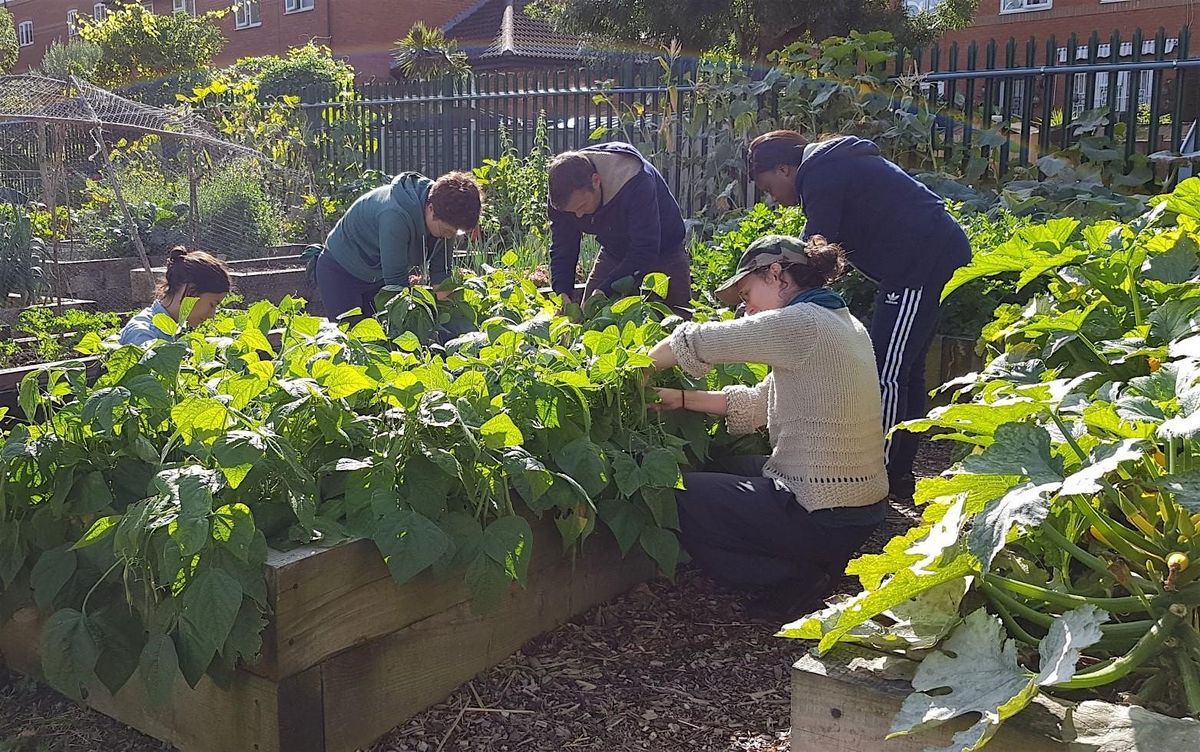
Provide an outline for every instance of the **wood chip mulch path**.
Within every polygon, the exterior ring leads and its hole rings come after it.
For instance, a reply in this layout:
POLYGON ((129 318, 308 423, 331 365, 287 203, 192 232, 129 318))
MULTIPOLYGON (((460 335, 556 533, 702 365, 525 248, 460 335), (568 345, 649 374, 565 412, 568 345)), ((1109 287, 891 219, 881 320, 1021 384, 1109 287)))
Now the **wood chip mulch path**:
MULTIPOLYGON (((535 641, 378 741, 368 752, 567 752, 575 749, 602 752, 783 752, 789 749, 790 666, 804 653, 807 644, 774 637, 773 626, 749 623, 741 615, 746 596, 726 591, 687 567, 673 583, 662 580, 644 584, 612 602, 597 607, 535 641)), ((31 682, 0 670, 0 752, 163 752, 171 748, 31 682)), ((894 506, 886 523, 866 547, 877 552, 891 536, 906 530, 918 516, 914 509, 894 506)), ((941 444, 925 444, 918 459, 920 475, 937 474, 950 463, 941 444)), ((839 589, 853 592, 856 582, 844 577, 839 589)))

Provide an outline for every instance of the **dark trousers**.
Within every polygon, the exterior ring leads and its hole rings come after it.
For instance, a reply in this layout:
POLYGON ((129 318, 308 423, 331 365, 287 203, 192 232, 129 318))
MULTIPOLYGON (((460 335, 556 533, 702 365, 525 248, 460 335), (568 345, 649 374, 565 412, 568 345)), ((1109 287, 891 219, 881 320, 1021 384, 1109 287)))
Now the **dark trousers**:
MULTIPOLYGON (((681 311, 689 306, 692 298, 690 268, 690 256, 683 245, 677 249, 663 256, 655 267, 647 270, 646 273, 655 272, 666 274, 669 278, 668 294, 665 303, 674 310, 681 311)), ((584 301, 604 282, 613 281, 611 277, 623 260, 601 250, 585 284, 584 301)))
POLYGON ((676 490, 683 545, 697 565, 713 579, 738 588, 770 587, 790 582, 810 582, 826 573, 837 576, 877 525, 835 527, 820 523, 821 514, 805 511, 791 492, 762 475, 766 456, 732 457, 709 465, 705 471, 684 473, 685 490, 676 490))
MULTIPOLYGON (((903 421, 925 416, 927 389, 925 378, 925 360, 940 318, 940 296, 946 280, 939 276, 936 281, 921 287, 909 287, 881 284, 876 297, 870 331, 879 370, 885 432, 903 421)), ((917 448, 918 436, 906 431, 899 431, 885 442, 885 456, 892 493, 899 496, 911 496, 914 486, 913 463, 917 448)))
POLYGON ((382 282, 366 282, 350 274, 326 253, 322 252, 316 261, 315 274, 317 286, 327 318, 333 321, 354 308, 359 308, 363 311, 359 318, 375 314, 374 296, 384 287, 382 282))

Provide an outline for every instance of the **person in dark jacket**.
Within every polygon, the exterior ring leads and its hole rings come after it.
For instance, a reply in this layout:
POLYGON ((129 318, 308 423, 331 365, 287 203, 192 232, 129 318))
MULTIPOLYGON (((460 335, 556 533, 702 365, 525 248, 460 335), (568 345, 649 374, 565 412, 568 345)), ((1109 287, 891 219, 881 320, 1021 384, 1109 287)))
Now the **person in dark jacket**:
POLYGON ((647 273, 660 272, 671 278, 666 303, 677 310, 687 306, 691 298, 689 256, 684 244, 685 232, 681 209, 659 171, 629 144, 613 141, 558 155, 549 166, 549 215, 552 233, 550 256, 552 290, 576 302, 575 279, 583 233, 595 235, 602 249, 585 284, 583 300, 597 290, 611 296, 613 282, 630 276, 639 282, 647 273))
POLYGON ((464 172, 452 172, 434 181, 413 171, 398 175, 390 184, 375 189, 357 198, 331 232, 316 262, 315 277, 327 318, 333 320, 358 307, 365 316, 374 313, 374 296, 385 286, 407 286, 411 275, 415 274, 434 284, 449 276, 450 258, 445 241, 477 227, 481 208, 481 193, 473 177, 464 172))
MULTIPOLYGON (((756 138, 750 146, 750 172, 758 189, 771 195, 780 205, 801 205, 806 215, 805 239, 820 235, 844 248, 848 262, 879 285, 870 329, 880 376, 884 430, 924 414, 926 393, 924 361, 939 321, 941 291, 956 269, 970 262, 972 252, 964 231, 947 211, 943 199, 884 157, 872 141, 850 136, 811 143, 794 131, 775 131, 756 138)), ((892 496, 910 498, 914 490, 913 461, 918 437, 902 430, 893 434, 884 448, 892 496)))

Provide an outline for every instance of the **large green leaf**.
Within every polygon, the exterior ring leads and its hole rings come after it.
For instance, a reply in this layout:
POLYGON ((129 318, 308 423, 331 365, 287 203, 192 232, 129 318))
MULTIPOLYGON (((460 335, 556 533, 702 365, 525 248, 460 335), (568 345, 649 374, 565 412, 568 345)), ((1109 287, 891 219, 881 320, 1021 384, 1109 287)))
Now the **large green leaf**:
POLYGON ((972 612, 938 650, 927 656, 918 667, 911 684, 916 691, 906 699, 892 724, 889 737, 909 734, 963 716, 978 715, 974 725, 955 734, 950 745, 936 752, 969 752, 982 748, 1005 721, 1026 707, 1038 693, 1039 687, 1064 682, 1073 677, 1081 651, 1097 642, 1102 636, 1100 625, 1109 618, 1107 614, 1091 606, 1085 606, 1056 618, 1039 646, 1041 672, 1035 676, 1020 667, 1014 641, 1006 638, 999 620, 981 609, 972 612))
POLYGON ((191 651, 189 658, 190 669, 185 668, 185 677, 193 687, 230 633, 243 600, 243 590, 239 581, 220 569, 202 569, 184 589, 181 596, 179 622, 180 637, 191 651))
POLYGON ((96 681, 95 669, 100 653, 97 627, 80 611, 73 609, 62 609, 53 614, 43 628, 40 651, 43 671, 48 682, 65 694, 77 699, 82 699, 88 687, 96 681))
POLYGON ((608 484, 607 468, 603 450, 584 436, 559 447, 552 447, 551 451, 561 470, 572 478, 592 497, 598 496, 608 484))
POLYGON ((663 573, 668 577, 673 579, 680 556, 680 548, 678 539, 675 533, 659 527, 647 526, 642 529, 639 540, 644 551, 653 558, 663 573))
POLYGON ((152 706, 165 707, 169 704, 173 688, 179 669, 179 661, 174 642, 168 634, 158 633, 149 638, 140 656, 138 669, 143 683, 147 700, 152 706))
POLYGON ((449 538, 433 521, 415 511, 400 509, 394 509, 381 519, 372 538, 383 555, 393 579, 399 584, 404 583, 439 560, 450 544, 449 538))
POLYGON ((161 471, 155 478, 155 485, 171 504, 178 507, 178 519, 171 536, 180 544, 183 556, 189 556, 201 550, 208 542, 210 535, 210 519, 213 509, 213 493, 221 487, 221 477, 217 472, 195 465, 161 471))
POLYGON ((1037 687, 1018 664, 1015 643, 1005 639, 1000 622, 981 608, 970 614, 938 651, 932 653, 921 662, 912 681, 915 693, 906 698, 891 727, 889 737, 908 734, 966 715, 978 714, 978 720, 969 728, 955 734, 951 744, 937 752, 966 752, 980 749, 996 732, 1003 721, 1022 710, 1037 693, 1037 687))
POLYGON ((1121 463, 1141 459, 1146 453, 1146 443, 1135 439, 1127 439, 1119 442, 1099 445, 1091 451, 1088 464, 1067 477, 1062 484, 1061 493, 1065 495, 1088 495, 1100 492, 1103 487, 1100 482, 1103 477, 1117 470, 1121 463))
POLYGON ((468 565, 465 575, 465 580, 471 600, 472 610, 480 614, 492 613, 504 600, 509 590, 511 580, 503 565, 481 551, 468 565))
POLYGON ((644 511, 642 507, 628 500, 614 499, 602 499, 597 505, 600 518, 611 530, 618 543, 623 555, 627 554, 638 541, 643 529, 650 523, 648 511, 644 511))
POLYGON ((175 405, 171 410, 171 417, 185 442, 189 443, 196 439, 214 438, 227 427, 228 410, 224 404, 215 398, 191 397, 175 405))
POLYGON ((524 587, 527 583, 528 569, 533 547, 533 533, 526 518, 516 515, 511 515, 494 521, 485 528, 483 540, 483 551, 496 562, 504 566, 506 574, 511 578, 516 580, 524 587))
POLYGON ((968 457, 963 463, 963 468, 969 472, 987 475, 1021 475, 1027 477, 1035 484, 1060 483, 1064 477, 1061 459, 1051 454, 1051 441, 1049 433, 1042 427, 1025 423, 1013 423, 1002 424, 995 430, 993 443, 978 454, 968 457))
POLYGON ((40 610, 49 611, 54 600, 65 585, 76 574, 77 558, 75 550, 64 545, 43 552, 33 567, 30 576, 30 583, 34 591, 34 600, 40 610))
POLYGON ((331 399, 340 399, 348 397, 365 390, 374 390, 379 386, 377 382, 368 376, 364 367, 340 363, 332 367, 328 374, 318 378, 319 383, 323 385, 331 399))
POLYGON ((492 449, 500 449, 506 447, 520 446, 524 441, 524 436, 508 414, 501 413, 494 416, 482 425, 479 429, 486 445, 492 449))
POLYGON ((829 627, 817 647, 822 654, 833 648, 843 636, 859 625, 916 597, 922 593, 949 582, 959 580, 975 573, 978 565, 969 555, 961 554, 942 564, 937 570, 927 573, 919 573, 907 568, 901 569, 855 603, 854 607, 839 614, 836 622, 829 627))
POLYGON ((983 565, 985 571, 990 567, 994 556, 1006 546, 1012 528, 1028 528, 1036 526, 1045 520, 1049 512, 1051 496, 1060 488, 1060 483, 1035 484, 1031 482, 1012 489, 1004 497, 988 504, 984 511, 974 519, 969 538, 969 546, 972 553, 983 565))

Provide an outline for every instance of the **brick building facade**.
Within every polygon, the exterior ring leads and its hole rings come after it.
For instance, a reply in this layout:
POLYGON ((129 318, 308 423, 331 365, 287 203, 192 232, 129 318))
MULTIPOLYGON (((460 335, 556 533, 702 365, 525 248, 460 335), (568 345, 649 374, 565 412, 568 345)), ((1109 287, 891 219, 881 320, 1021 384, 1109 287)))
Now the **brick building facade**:
POLYGON ((1021 49, 1030 37, 1036 38, 1041 48, 1049 36, 1054 35, 1059 44, 1063 44, 1072 33, 1076 34, 1080 44, 1085 44, 1093 32, 1098 32, 1101 42, 1106 42, 1114 31, 1119 31, 1127 40, 1138 27, 1150 39, 1161 26, 1170 38, 1175 38, 1181 28, 1192 23, 1196 15, 1194 0, 981 0, 973 24, 968 28, 947 33, 940 40, 943 48, 956 41, 962 49, 973 41, 982 46, 992 39, 1002 46, 1012 37, 1021 49))
MULTIPOLYGON (((229 44, 216 63, 225 64, 245 56, 285 53, 288 48, 304 44, 310 40, 329 46, 336 57, 346 60, 354 66, 361 79, 387 79, 392 46, 419 20, 431 25, 442 25, 473 5, 472 0, 242 0, 242 9, 223 18, 219 23, 229 44)), ((83 0, 0 0, 10 10, 18 27, 21 45, 15 71, 23 71, 39 64, 50 41, 67 39, 70 33, 69 16, 75 13, 86 17, 102 11, 105 3, 83 0)), ((207 11, 230 7, 232 0, 146 0, 142 3, 158 13, 207 11)))

